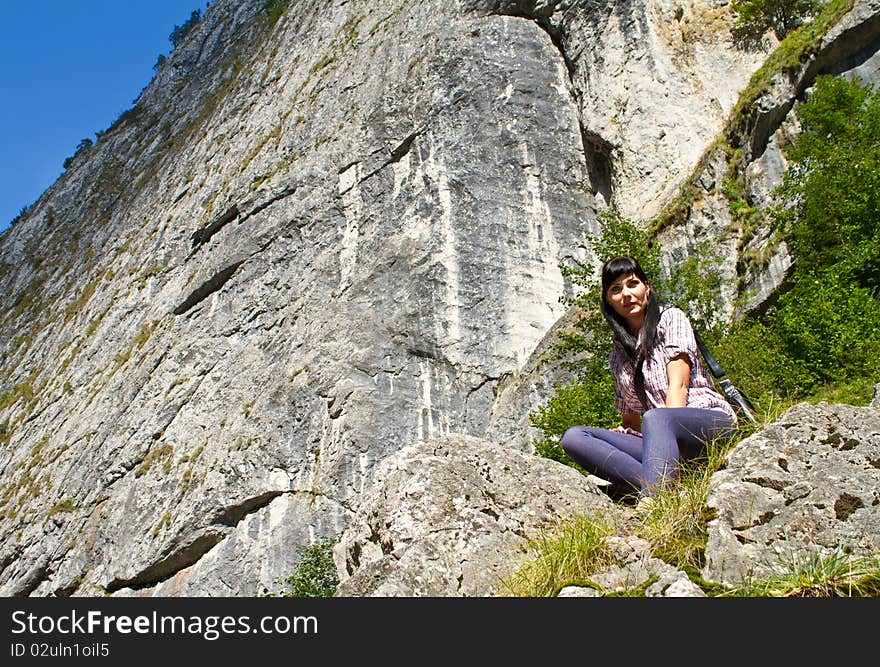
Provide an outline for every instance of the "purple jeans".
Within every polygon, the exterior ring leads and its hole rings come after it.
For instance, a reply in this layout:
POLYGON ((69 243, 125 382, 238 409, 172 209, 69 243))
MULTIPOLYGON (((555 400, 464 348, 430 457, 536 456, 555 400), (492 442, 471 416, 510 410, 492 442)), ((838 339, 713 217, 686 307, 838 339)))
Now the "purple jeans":
POLYGON ((647 410, 642 417, 642 437, 593 427, 575 426, 568 429, 561 440, 562 447, 571 458, 589 472, 611 482, 619 493, 629 489, 639 489, 639 496, 651 496, 656 488, 668 483, 677 473, 679 460, 693 458, 701 454, 707 441, 732 434, 736 428, 735 421, 723 411, 703 408, 662 408, 647 410))

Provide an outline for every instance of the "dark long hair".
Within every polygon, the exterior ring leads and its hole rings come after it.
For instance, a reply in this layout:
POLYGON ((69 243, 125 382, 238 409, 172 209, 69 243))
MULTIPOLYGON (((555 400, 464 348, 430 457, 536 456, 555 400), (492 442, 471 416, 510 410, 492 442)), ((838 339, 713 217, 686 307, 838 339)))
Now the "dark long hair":
POLYGON ((626 326, 625 321, 613 308, 607 300, 607 294, 611 284, 622 276, 634 275, 647 285, 651 283, 637 260, 630 256, 618 256, 605 261, 601 270, 601 282, 602 290, 600 308, 603 315, 612 328, 614 339, 632 360, 635 368, 635 389, 643 405, 647 408, 642 367, 643 362, 651 353, 656 343, 656 336, 661 310, 653 288, 649 291, 645 309, 645 317, 640 332, 641 336, 632 334, 626 326))

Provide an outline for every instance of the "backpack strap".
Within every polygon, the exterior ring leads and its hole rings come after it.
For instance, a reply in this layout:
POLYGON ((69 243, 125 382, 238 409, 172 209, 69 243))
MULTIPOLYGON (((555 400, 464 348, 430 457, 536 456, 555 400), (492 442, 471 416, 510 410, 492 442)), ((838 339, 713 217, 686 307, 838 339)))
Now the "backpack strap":
POLYGON ((697 344, 710 371, 717 380, 727 400, 738 413, 743 415, 753 423, 757 424, 759 422, 754 415, 754 408, 747 396, 732 384, 732 382, 726 377, 726 373, 705 344, 698 334, 694 331, 697 344))
POLYGON ((714 357, 704 342, 694 329, 694 334, 697 344, 708 367, 713 376, 719 379, 723 378, 727 374, 714 357))

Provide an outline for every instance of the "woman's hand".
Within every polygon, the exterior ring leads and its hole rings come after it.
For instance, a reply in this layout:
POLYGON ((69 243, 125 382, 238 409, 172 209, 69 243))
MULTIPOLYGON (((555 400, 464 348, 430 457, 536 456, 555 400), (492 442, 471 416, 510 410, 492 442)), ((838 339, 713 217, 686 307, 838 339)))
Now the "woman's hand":
POLYGON ((641 415, 637 413, 625 413, 621 415, 622 424, 611 430, 616 432, 627 433, 640 434, 641 424, 641 415))

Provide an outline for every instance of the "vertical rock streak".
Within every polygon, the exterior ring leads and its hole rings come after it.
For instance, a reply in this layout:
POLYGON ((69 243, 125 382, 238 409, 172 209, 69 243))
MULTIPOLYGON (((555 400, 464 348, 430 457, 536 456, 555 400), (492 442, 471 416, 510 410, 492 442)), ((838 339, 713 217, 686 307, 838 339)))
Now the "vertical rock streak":
POLYGON ((517 370, 520 370, 549 327, 562 313, 553 309, 564 289, 564 283, 556 258, 560 257, 561 249, 554 236, 554 224, 549 206, 542 195, 541 171, 530 156, 528 143, 523 143, 521 147, 524 172, 526 181, 524 191, 525 205, 528 212, 525 247, 518 247, 524 257, 509 257, 507 272, 514 284, 508 292, 508 302, 506 312, 511 333, 510 339, 511 351, 516 360, 517 370))
POLYGON ((435 252, 435 260, 442 269, 441 285, 432 289, 432 314, 434 319, 436 344, 443 350, 443 354, 454 361, 461 361, 457 349, 462 341, 461 320, 461 295, 460 252, 456 243, 456 222, 454 218, 453 203, 448 180, 447 168, 440 157, 436 155, 429 140, 427 157, 424 163, 426 177, 435 188, 439 207, 435 238, 438 246, 435 252))

